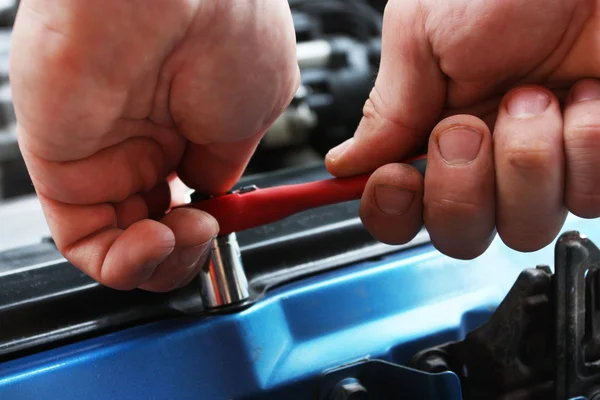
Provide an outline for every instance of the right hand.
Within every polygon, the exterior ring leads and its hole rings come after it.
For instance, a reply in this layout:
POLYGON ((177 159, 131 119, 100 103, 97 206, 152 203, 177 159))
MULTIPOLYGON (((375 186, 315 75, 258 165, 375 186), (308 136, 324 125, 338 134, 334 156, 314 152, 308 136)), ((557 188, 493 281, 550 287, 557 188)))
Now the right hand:
POLYGON ((600 19, 597 0, 389 0, 384 17, 381 67, 373 90, 364 108, 364 117, 353 138, 331 152, 327 158, 328 169, 335 175, 344 176, 375 171, 368 184, 361 202, 361 217, 375 238, 387 243, 398 244, 411 240, 425 223, 435 248, 454 258, 467 259, 476 257, 486 250, 497 233, 508 246, 519 251, 534 251, 550 244, 561 230, 568 210, 581 217, 596 218, 600 215, 600 19), (428 144, 428 169, 424 180, 415 169, 399 163, 428 144))

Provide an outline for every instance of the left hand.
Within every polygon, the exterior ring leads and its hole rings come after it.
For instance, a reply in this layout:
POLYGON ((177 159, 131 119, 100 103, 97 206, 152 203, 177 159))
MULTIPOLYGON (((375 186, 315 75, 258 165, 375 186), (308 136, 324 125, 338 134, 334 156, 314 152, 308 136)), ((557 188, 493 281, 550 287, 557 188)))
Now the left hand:
POLYGON ((186 185, 207 194, 225 193, 239 178, 264 133, 294 97, 299 81, 292 16, 287 1, 110 0, 96 1, 68 0, 22 0, 14 29, 11 56, 11 83, 18 124, 17 130, 20 147, 56 245, 67 260, 100 283, 119 290, 142 289, 161 292, 183 286, 196 276, 208 257, 212 238, 220 231, 216 219, 200 210, 180 208, 165 214, 171 195, 167 179, 177 174, 186 185))

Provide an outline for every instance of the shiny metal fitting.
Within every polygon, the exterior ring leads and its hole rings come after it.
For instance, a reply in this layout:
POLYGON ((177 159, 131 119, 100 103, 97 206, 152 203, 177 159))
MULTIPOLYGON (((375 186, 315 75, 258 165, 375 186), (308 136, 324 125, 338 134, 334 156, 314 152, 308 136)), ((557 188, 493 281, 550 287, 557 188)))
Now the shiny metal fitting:
POLYGON ((201 293, 203 304, 206 310, 224 307, 246 301, 250 296, 249 286, 242 262, 240 248, 235 233, 227 235, 219 236, 213 240, 210 259, 200 273, 201 289, 201 293))

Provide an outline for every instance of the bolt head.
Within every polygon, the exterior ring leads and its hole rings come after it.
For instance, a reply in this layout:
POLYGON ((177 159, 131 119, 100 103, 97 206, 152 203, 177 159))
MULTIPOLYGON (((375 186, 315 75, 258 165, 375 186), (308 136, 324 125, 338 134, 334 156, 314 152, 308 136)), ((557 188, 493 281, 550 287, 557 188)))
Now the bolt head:
POLYGON ((449 370, 449 367, 445 359, 441 354, 433 352, 424 356, 421 360, 419 360, 417 368, 423 371, 431 373, 439 373, 444 372, 449 370))
POLYGON ((366 389, 357 379, 353 378, 348 378, 339 382, 335 389, 333 391, 330 400, 368 400, 368 393, 366 389))

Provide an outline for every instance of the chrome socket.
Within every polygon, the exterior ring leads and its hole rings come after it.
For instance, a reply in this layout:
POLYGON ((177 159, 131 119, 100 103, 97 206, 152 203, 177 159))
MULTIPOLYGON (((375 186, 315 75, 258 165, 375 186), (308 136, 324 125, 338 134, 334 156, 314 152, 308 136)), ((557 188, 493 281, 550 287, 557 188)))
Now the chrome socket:
POLYGON ((249 299, 250 293, 248 281, 243 267, 240 249, 235 232, 224 236, 219 236, 213 240, 211 250, 211 256, 200 273, 201 293, 204 308, 208 310, 221 308, 241 303, 249 299))

